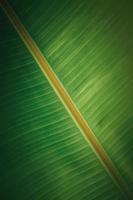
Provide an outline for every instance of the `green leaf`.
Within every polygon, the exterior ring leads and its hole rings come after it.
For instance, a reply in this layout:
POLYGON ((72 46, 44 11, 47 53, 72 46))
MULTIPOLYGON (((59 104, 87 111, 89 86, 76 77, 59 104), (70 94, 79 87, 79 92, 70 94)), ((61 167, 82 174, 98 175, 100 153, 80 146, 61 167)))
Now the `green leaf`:
MULTIPOLYGON (((1 139, 0 152, 2 152, 0 169, 1 175, 1 195, 3 199, 75 199, 79 200, 86 199, 122 199, 124 198, 116 186, 99 161, 96 155, 82 136, 80 131, 69 115, 44 76, 7 19, 1 10, 1 53, 2 57, 1 62, 1 111, 1 139)), ((51 66, 90 126, 98 139, 108 154, 127 183, 131 191, 133 178, 132 169, 133 164, 132 153, 132 126, 133 106, 132 79, 132 51, 131 47, 133 30, 132 27, 131 10, 130 5, 120 4, 120 7, 111 2, 109 6, 107 3, 101 4, 92 1, 83 3, 74 1, 70 2, 43 2, 42 0, 38 6, 38 1, 30 2, 25 1, 21 4, 18 0, 10 3, 25 26, 44 54, 51 66), (122 43, 126 38, 127 32, 129 39, 122 43)))

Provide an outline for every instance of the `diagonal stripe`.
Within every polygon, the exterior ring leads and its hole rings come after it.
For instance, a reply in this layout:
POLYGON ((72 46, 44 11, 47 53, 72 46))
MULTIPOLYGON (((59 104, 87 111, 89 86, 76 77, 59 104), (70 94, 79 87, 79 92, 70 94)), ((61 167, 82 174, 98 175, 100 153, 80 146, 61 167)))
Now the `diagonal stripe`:
POLYGON ((1 0, 0 0, 0 4, 5 13, 8 17, 14 27, 25 44, 40 68, 47 78, 51 85, 54 89, 56 93, 75 122, 80 129, 86 139, 89 143, 99 159, 115 183, 126 198, 131 199, 132 199, 132 196, 125 182, 109 157, 96 137, 90 128, 78 109, 65 89, 56 75, 39 49, 35 42, 34 42, 29 34, 23 25, 18 18, 13 10, 10 6, 7 1, 1 0))

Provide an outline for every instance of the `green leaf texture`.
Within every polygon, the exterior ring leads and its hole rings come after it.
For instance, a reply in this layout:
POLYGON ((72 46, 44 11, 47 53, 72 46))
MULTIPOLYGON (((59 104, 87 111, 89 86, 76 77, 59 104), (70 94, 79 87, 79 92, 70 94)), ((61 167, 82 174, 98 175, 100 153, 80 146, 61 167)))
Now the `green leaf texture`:
MULTIPOLYGON (((0 23, 1 31, 0 44, 1 48, 0 71, 0 85, 1 83, 0 103, 0 199, 5 200, 92 200, 120 200, 125 199, 99 160, 97 156, 83 136, 75 123, 58 97, 46 78, 43 74, 6 16, 2 10, 0 10, 0 23)), ((10 0, 10 4, 48 61, 50 65, 70 95, 98 139, 126 182, 130 191, 133 191, 133 96, 133 13, 132 15, 133 4, 131 1, 97 0, 75 1, 43 0, 37 1, 25 0, 21 1, 17 0, 12 1, 10 0)))

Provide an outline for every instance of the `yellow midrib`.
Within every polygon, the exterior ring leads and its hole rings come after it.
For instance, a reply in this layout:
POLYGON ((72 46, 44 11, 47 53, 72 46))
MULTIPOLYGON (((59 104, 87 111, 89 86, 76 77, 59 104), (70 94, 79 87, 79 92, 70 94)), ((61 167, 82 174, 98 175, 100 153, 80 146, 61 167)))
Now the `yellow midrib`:
POLYGON ((110 175, 115 183, 123 194, 129 199, 132 199, 132 196, 125 182, 109 157, 96 137, 92 131, 76 106, 69 95, 60 81, 52 69, 49 65, 45 58, 38 47, 29 34, 23 25, 20 21, 11 7, 8 3, 7 1, 1 0, 0 3, 2 8, 21 38, 34 58, 38 64, 38 65, 47 78, 50 83, 66 108, 77 125, 80 129, 83 134, 102 163, 104 167, 110 175))

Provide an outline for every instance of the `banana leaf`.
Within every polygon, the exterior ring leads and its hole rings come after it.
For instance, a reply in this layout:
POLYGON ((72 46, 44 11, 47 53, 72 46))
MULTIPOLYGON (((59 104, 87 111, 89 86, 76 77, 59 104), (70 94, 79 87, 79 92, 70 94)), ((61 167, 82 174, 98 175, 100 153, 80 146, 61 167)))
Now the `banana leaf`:
MULTIPOLYGON (((0 36, 1 55, 0 64, 0 82, 1 86, 0 101, 0 188, 0 199, 5 200, 87 200, 117 200, 126 199, 126 195, 122 194, 90 145, 85 139, 77 125, 62 103, 47 79, 41 71, 34 59, 17 33, 2 9, 0 9, 0 25, 1 29, 0 36)), ((133 188, 133 75, 133 15, 132 11, 133 5, 132 1, 96 0, 70 0, 63 1, 57 0, 34 0, 12 1, 8 1, 23 24, 43 54, 77 107, 93 131, 96 137, 114 164, 126 183, 131 192, 133 188)))

